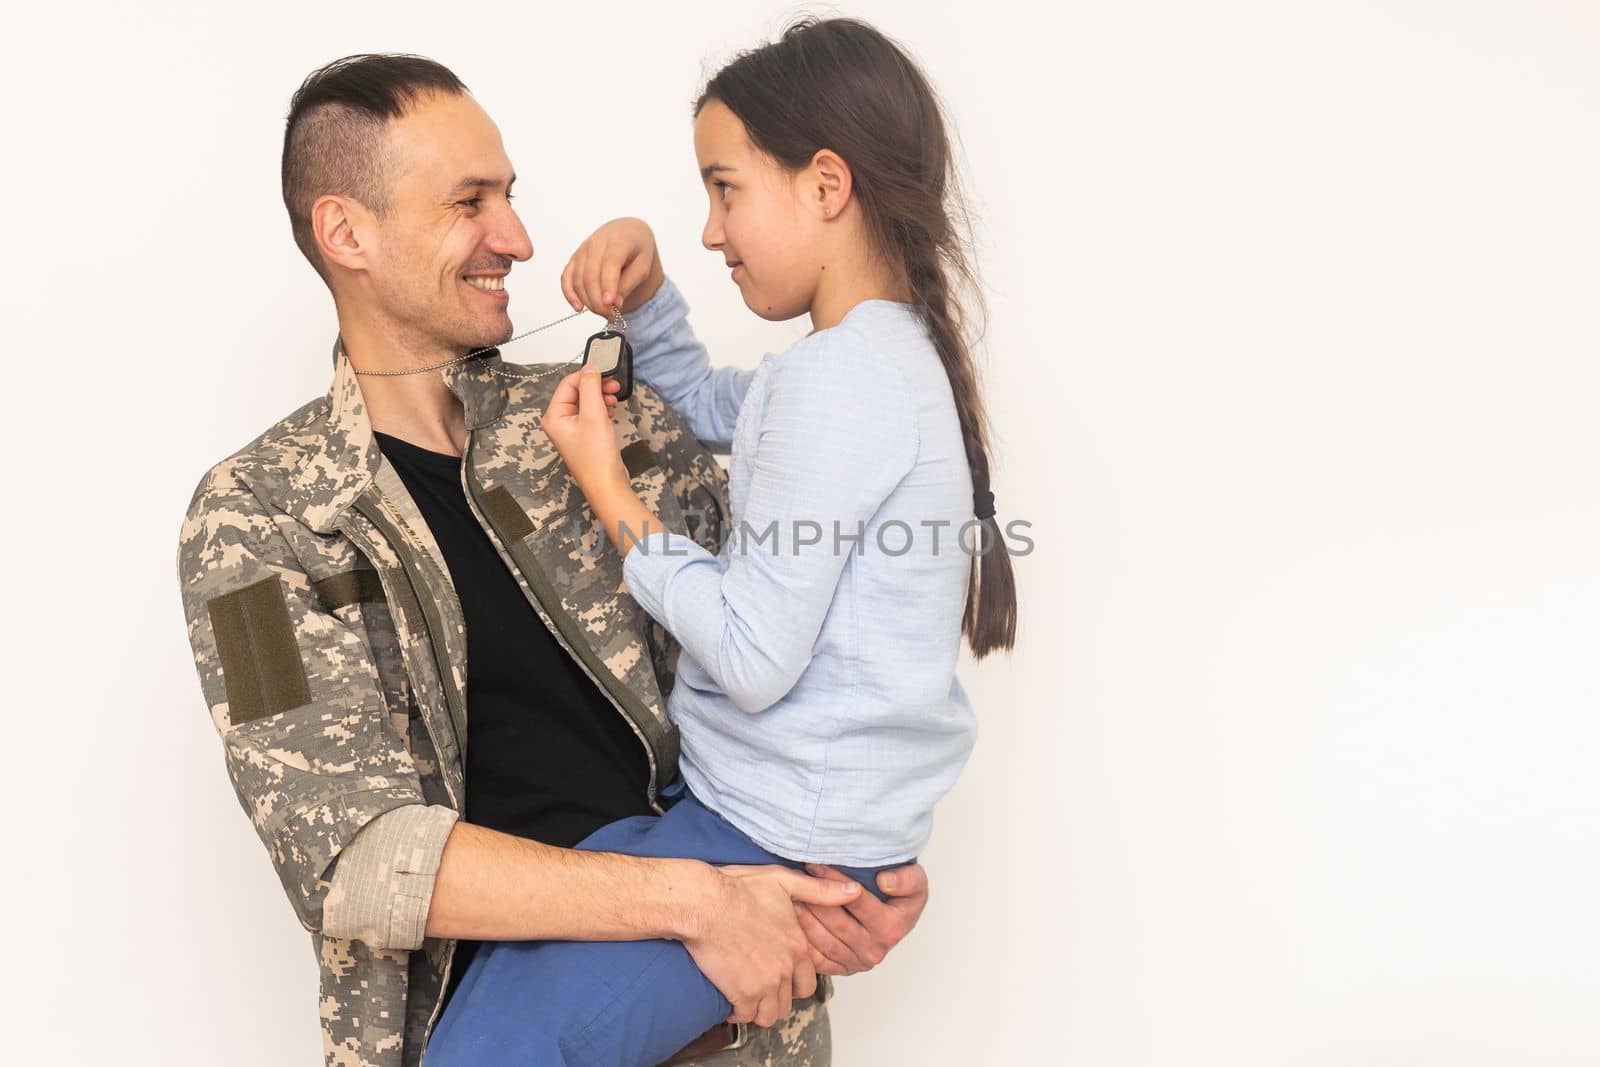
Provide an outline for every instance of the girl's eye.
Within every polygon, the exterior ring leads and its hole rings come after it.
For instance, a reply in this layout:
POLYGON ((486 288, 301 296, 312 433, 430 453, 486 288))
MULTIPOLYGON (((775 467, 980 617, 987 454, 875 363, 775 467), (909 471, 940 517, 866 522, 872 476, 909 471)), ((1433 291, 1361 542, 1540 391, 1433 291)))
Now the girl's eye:
POLYGON ((727 191, 732 187, 727 183, 719 180, 713 183, 719 191, 719 197, 725 200, 727 191))

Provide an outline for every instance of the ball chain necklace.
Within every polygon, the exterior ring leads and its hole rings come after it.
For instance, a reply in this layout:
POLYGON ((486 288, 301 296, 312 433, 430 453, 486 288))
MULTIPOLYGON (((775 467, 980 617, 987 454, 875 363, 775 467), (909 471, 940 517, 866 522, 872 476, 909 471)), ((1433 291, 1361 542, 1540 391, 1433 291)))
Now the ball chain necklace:
MULTIPOLYGON (((354 370, 358 376, 402 376, 435 370, 461 363, 587 313, 584 309, 516 335, 501 344, 474 349, 459 357, 420 367, 397 370, 354 370)), ((613 305, 613 317, 606 328, 588 340, 583 351, 563 363, 547 365, 532 374, 511 373, 497 367, 489 368, 493 373, 503 378, 522 379, 540 377, 554 369, 565 366, 576 360, 584 358, 590 353, 590 346, 597 340, 609 341, 622 335, 628 326, 619 306, 613 305)))

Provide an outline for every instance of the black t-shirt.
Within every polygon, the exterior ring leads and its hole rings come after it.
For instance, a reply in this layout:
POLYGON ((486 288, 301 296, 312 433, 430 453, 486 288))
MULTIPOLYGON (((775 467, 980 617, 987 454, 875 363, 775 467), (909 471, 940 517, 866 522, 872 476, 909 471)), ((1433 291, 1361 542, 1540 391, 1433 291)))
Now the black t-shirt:
POLYGON ((567 848, 607 822, 652 811, 646 800, 648 767, 642 744, 616 709, 558 643, 538 615, 469 508, 461 483, 460 458, 425 449, 383 433, 375 433, 380 449, 395 468, 422 513, 446 561, 465 618, 468 656, 467 743, 465 818, 471 823, 567 848))
MULTIPOLYGON (((652 811, 647 801, 648 765, 641 742, 617 710, 564 651, 537 614, 469 508, 461 481, 460 459, 374 431, 380 450, 394 467, 419 508, 444 557, 465 618, 468 657, 467 740, 465 818, 472 823, 556 846, 569 847, 611 821, 652 811)), ((452 996, 479 943, 460 940, 445 998, 452 996)))

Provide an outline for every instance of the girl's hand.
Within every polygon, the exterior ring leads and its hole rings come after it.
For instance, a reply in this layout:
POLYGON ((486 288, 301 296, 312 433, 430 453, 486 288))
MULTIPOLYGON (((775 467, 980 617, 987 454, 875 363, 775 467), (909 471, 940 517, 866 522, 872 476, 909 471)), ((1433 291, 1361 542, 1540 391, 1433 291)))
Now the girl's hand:
POLYGON ((565 462, 574 481, 592 502, 599 493, 614 487, 628 488, 629 480, 612 420, 620 383, 611 379, 603 380, 598 368, 591 364, 566 376, 558 385, 542 418, 542 427, 565 462))
POLYGON ((569 473, 622 557, 652 533, 669 532, 660 518, 652 513, 634 493, 611 418, 618 382, 604 381, 598 369, 591 364, 565 377, 557 387, 541 421, 544 430, 567 465, 569 473))
POLYGON ((582 243, 569 260, 561 275, 562 292, 576 311, 588 308, 609 319, 613 308, 619 306, 624 313, 635 310, 655 294, 664 278, 653 233, 642 219, 626 217, 612 220, 604 224, 582 243))

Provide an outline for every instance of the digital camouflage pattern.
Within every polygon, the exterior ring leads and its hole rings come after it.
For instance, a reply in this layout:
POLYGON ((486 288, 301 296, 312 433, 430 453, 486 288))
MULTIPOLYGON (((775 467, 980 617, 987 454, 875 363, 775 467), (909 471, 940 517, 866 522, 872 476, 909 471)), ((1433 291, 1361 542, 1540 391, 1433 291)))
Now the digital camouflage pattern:
MULTIPOLYGON (((329 936, 320 924, 333 864, 353 837, 377 816, 404 805, 462 806, 467 692, 465 627, 447 567, 418 509, 374 441, 355 371, 336 342, 333 387, 206 472, 193 494, 181 532, 177 566, 196 667, 238 799, 263 842, 301 924, 311 933, 320 968, 320 1011, 327 1063, 336 1067, 417 1066, 440 1006, 456 942, 429 938, 415 951, 329 936)), ((464 408, 469 437, 463 467, 469 502, 544 623, 631 725, 650 756, 649 800, 676 775, 678 738, 664 711, 678 651, 670 636, 627 595, 619 559, 538 423, 555 385, 570 368, 506 365, 497 351, 439 372, 464 408), (513 382, 492 371, 533 375, 513 382)), ((633 487, 665 524, 717 552, 727 511, 726 474, 659 395, 639 382, 614 416, 633 487)), ((703 1067, 775 1064, 823 1066, 828 1062, 827 981, 818 994, 773 1028, 749 1028, 744 1045, 688 1061, 703 1067)))
POLYGON ((748 1027, 742 1044, 735 1048, 670 1061, 673 1067, 811 1067, 827 1067, 831 1062, 831 1030, 825 1003, 831 992, 831 979, 820 975, 818 993, 805 1001, 797 1001, 795 1009, 789 1017, 770 1028, 748 1027))

